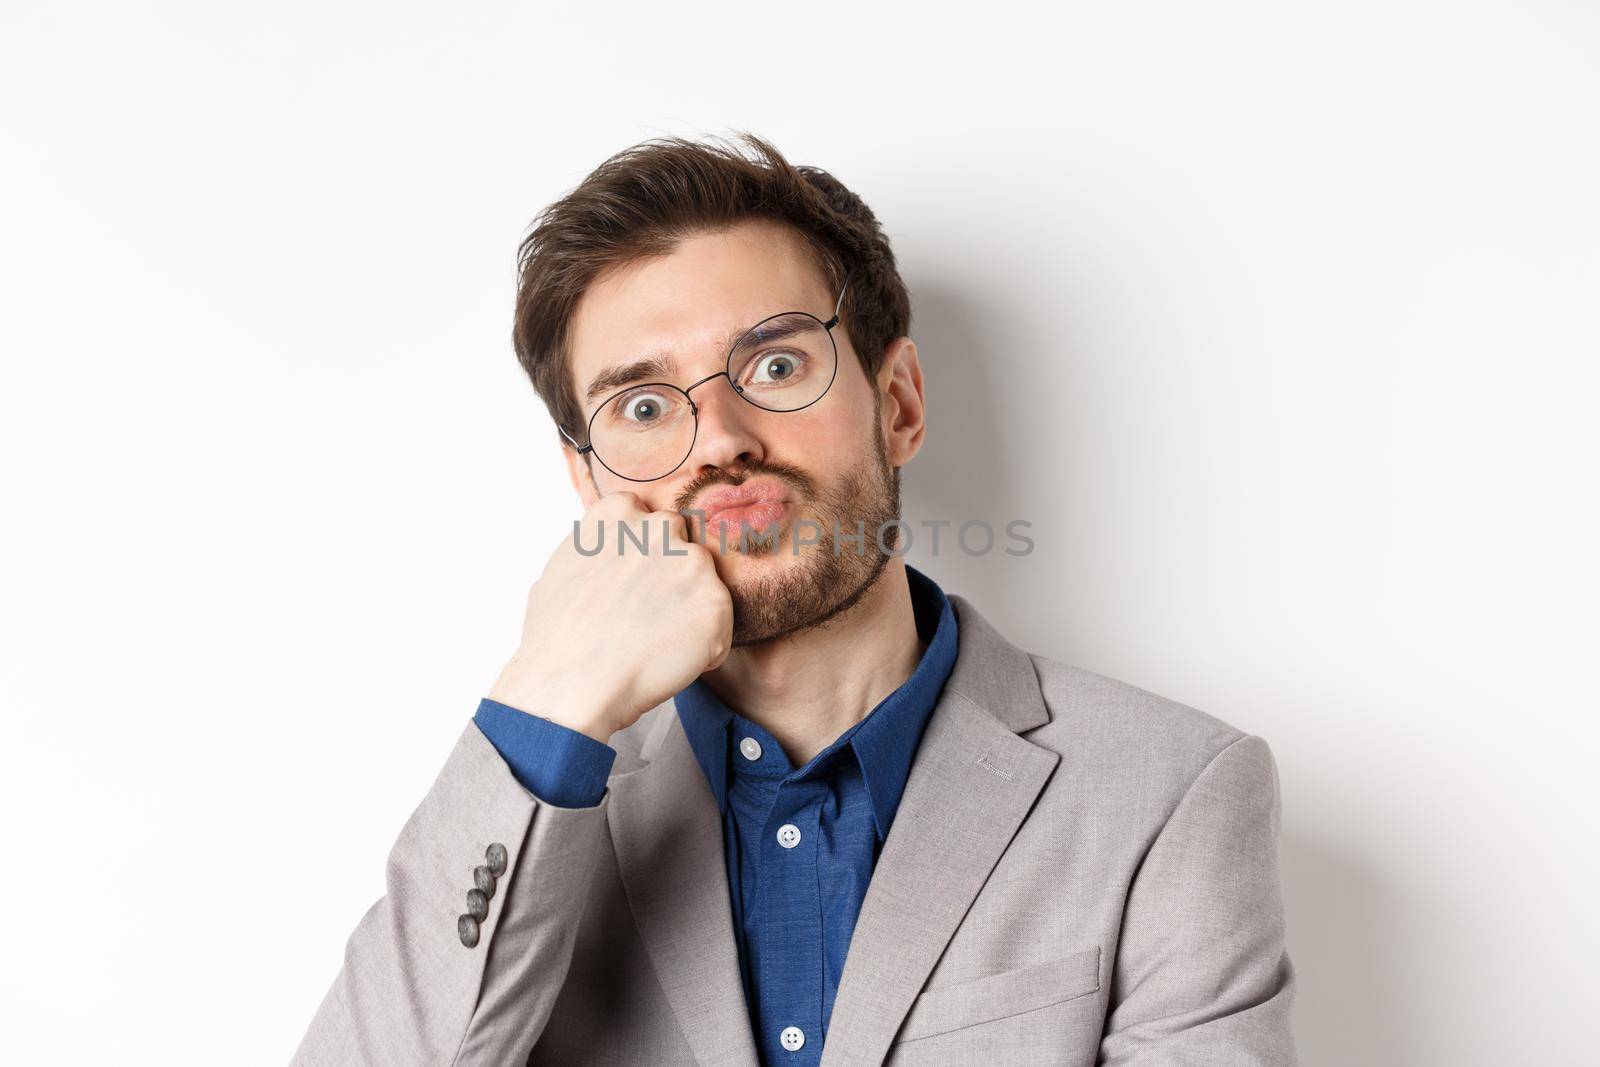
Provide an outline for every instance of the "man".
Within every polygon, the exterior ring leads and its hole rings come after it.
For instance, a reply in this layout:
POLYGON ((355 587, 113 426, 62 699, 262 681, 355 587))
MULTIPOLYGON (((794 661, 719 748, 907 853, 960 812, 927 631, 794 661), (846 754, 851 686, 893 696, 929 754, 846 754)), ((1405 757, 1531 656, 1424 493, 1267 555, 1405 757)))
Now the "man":
POLYGON ((386 895, 364 916, 295 1060, 303 1064, 1291 1064, 1294 971, 1286 954, 1277 861, 1278 772, 1266 743, 1210 715, 1022 650, 895 552, 900 469, 917 454, 926 431, 922 369, 909 332, 910 303, 885 235, 864 203, 823 170, 792 167, 767 141, 746 136, 743 147, 660 138, 617 154, 542 215, 523 245, 514 337, 518 355, 552 414, 584 514, 530 592, 522 641, 389 854, 386 895))

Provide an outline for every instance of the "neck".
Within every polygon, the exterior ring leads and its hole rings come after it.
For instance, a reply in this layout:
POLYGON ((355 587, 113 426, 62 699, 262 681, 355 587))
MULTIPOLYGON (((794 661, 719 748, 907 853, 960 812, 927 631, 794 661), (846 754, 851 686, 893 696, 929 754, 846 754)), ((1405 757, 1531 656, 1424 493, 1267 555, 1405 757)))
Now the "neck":
POLYGON ((702 681, 728 706, 763 727, 775 737, 794 766, 801 767, 867 714, 914 673, 924 651, 917 629, 903 557, 894 556, 858 602, 825 623, 761 645, 735 648, 719 668, 702 676, 702 681))

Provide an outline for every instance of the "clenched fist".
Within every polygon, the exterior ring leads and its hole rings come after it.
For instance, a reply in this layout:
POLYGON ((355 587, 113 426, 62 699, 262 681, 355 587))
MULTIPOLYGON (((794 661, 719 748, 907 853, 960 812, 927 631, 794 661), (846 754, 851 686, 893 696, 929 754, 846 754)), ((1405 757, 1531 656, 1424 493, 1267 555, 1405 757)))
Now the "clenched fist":
POLYGON ((718 576, 712 550, 689 539, 685 517, 674 511, 646 512, 632 492, 616 492, 599 498, 580 519, 579 528, 555 550, 529 594, 521 645, 489 693, 493 700, 583 732, 602 742, 725 660, 731 648, 733 610, 730 592, 718 576), (590 552, 603 536, 603 548, 590 556, 578 551, 579 542, 590 552), (635 538, 627 539, 619 525, 631 526, 635 538))

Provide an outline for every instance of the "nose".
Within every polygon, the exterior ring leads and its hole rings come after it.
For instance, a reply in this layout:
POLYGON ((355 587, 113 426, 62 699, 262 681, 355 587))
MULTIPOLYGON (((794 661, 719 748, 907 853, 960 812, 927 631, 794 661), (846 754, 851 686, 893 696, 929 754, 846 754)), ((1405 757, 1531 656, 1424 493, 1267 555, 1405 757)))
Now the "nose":
POLYGON ((709 467, 725 468, 761 460, 765 452, 754 430, 752 417, 760 415, 759 409, 742 399, 735 390, 731 378, 723 372, 701 380, 688 389, 698 422, 694 447, 684 465, 693 477, 709 467), (700 393, 699 399, 691 395, 695 390, 700 393))

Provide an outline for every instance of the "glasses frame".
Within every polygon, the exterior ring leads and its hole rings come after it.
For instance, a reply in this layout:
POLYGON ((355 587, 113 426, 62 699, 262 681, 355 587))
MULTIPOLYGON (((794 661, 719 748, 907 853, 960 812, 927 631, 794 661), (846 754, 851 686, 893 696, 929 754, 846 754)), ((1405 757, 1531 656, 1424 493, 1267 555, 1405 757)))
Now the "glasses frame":
POLYGON ((836 341, 831 330, 840 322, 842 305, 854 271, 846 273, 832 317, 825 322, 810 312, 800 311, 785 311, 768 316, 740 334, 728 351, 724 370, 707 376, 685 388, 681 388, 670 382, 644 382, 626 386, 610 394, 599 403, 586 424, 586 434, 590 442, 580 445, 558 426, 558 431, 575 449, 579 455, 590 455, 616 477, 632 482, 652 482, 668 477, 677 471, 692 454, 698 438, 698 408, 690 394, 692 390, 718 378, 726 378, 738 396, 759 410, 782 414, 803 410, 818 402, 830 391, 837 374, 839 361, 836 341), (774 319, 796 314, 804 315, 819 323, 828 334, 834 349, 833 373, 821 393, 807 404, 791 409, 774 409, 765 407, 748 397, 731 375, 732 357, 748 337, 766 323, 774 319), (694 429, 689 448, 675 466, 663 474, 650 478, 635 478, 621 474, 610 467, 592 447, 592 426, 595 419, 619 395, 650 386, 660 387, 680 393, 688 403, 694 422, 694 429))

